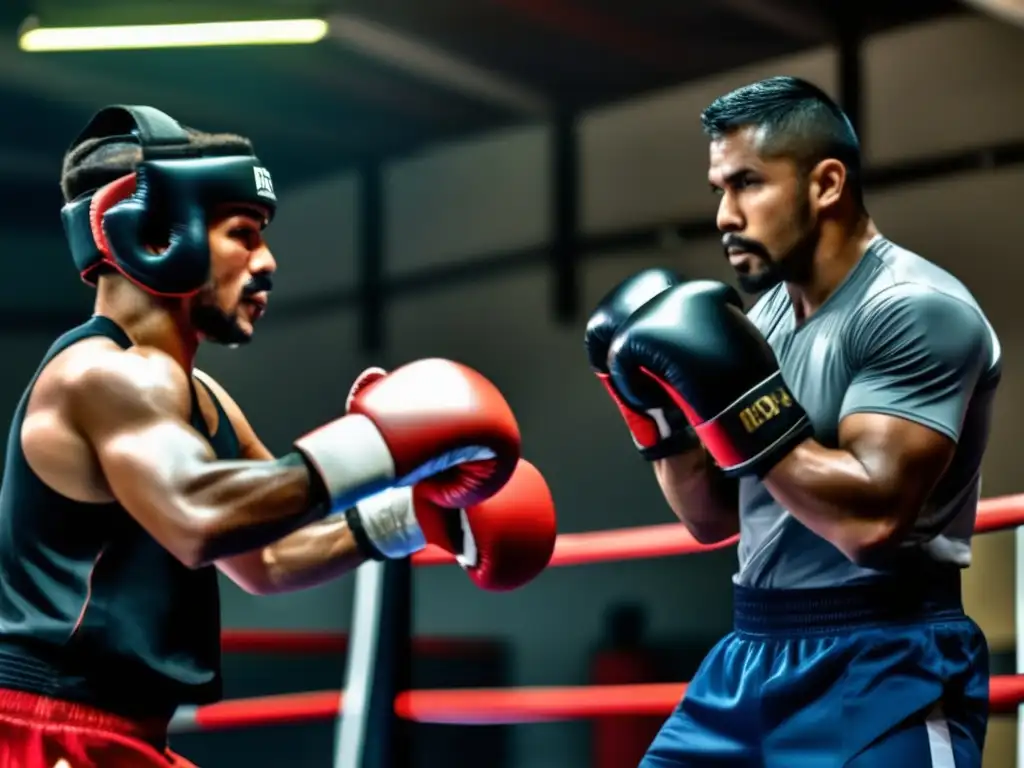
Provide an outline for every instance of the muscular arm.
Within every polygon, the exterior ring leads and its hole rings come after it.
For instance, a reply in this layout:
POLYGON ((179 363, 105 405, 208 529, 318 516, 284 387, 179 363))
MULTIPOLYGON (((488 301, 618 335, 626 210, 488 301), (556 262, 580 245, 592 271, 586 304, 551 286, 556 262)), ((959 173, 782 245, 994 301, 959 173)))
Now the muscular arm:
POLYGON ((869 565, 880 552, 899 544, 914 524, 953 457, 966 411, 977 382, 991 362, 993 349, 987 325, 972 306, 940 293, 907 288, 875 305, 850 341, 855 373, 842 407, 837 449, 829 449, 814 440, 806 440, 770 471, 764 482, 774 497, 808 528, 829 541, 853 561, 869 565))
POLYGON ((704 450, 699 448, 682 454, 653 462, 655 475, 669 506, 698 542, 705 544, 713 544, 735 535, 739 530, 738 507, 738 482, 724 477, 704 450))
POLYGON ((69 362, 63 381, 66 417, 94 450, 111 493, 156 540, 188 567, 200 567, 223 557, 261 547, 324 515, 325 511, 304 461, 295 454, 275 460, 217 461, 208 442, 189 425, 190 395, 187 375, 165 355, 145 350, 93 350, 90 358, 69 362))
MULTIPOLYGON (((218 568, 241 588, 252 594, 271 594, 311 587, 330 580, 355 569, 367 559, 359 550, 343 516, 339 515, 308 524, 263 547, 216 561, 218 568)), ((243 458, 258 461, 273 461, 274 457, 258 437, 240 408, 221 386, 210 377, 197 371, 196 375, 217 398, 228 417, 239 441, 243 458)))
POLYGON ((898 542, 909 531, 954 454, 956 444, 948 436, 902 418, 877 414, 855 414, 844 419, 840 426, 840 449, 829 449, 813 440, 807 440, 783 459, 767 476, 766 485, 776 499, 807 527, 833 544, 853 562, 869 564, 879 551, 898 542))

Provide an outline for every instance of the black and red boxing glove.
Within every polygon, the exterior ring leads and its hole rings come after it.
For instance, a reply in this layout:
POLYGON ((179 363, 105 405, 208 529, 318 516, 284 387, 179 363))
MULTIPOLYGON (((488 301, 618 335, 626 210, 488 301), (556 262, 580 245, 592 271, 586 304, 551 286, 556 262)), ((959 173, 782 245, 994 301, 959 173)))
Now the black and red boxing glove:
POLYGON ((686 415, 705 447, 727 476, 764 475, 795 446, 812 435, 812 423, 783 380, 775 354, 756 327, 745 316, 738 293, 727 284, 711 281, 694 281, 666 291, 637 311, 620 329, 612 343, 608 361, 613 384, 628 402, 640 402, 645 393, 637 391, 655 381, 686 415))
POLYGON ((627 425, 635 445, 646 460, 654 460, 685 451, 698 445, 696 437, 682 412, 662 388, 645 379, 633 383, 631 401, 626 401, 616 389, 609 376, 608 353, 615 334, 633 313, 653 298, 681 282, 680 278, 670 271, 661 269, 648 269, 630 277, 613 289, 602 299, 588 321, 585 336, 585 346, 591 368, 617 406, 627 425))

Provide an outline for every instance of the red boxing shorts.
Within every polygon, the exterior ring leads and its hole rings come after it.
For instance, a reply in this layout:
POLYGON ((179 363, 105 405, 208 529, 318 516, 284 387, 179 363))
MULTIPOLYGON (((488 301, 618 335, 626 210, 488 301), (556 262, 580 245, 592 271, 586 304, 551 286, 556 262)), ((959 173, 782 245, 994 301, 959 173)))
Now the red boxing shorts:
POLYGON ((0 689, 0 768, 196 768, 193 764, 165 748, 157 748, 166 740, 166 723, 149 726, 86 706, 23 692, 0 689))

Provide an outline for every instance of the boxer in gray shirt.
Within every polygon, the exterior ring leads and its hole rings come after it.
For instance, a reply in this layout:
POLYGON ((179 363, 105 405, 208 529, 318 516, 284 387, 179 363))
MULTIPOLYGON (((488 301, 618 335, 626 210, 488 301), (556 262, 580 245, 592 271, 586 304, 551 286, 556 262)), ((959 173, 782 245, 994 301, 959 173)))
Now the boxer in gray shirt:
MULTIPOLYGON (((968 290, 948 272, 878 235, 871 240, 862 258, 818 310, 803 323, 797 323, 789 293, 781 283, 769 291, 747 315, 771 345, 790 390, 808 415, 817 441, 828 448, 840 448, 840 424, 854 414, 881 414, 915 422, 944 436, 957 445, 949 464, 889 559, 920 553, 936 562, 968 567, 992 402, 1000 376, 1000 348, 994 332, 968 290)), ((739 482, 740 562, 736 583, 755 587, 804 588, 854 583, 872 578, 876 571, 856 562, 794 518, 758 477, 743 477, 739 482)))
POLYGON ((987 723, 988 661, 985 637, 962 610, 959 572, 968 565, 993 399, 1000 377, 999 341, 975 300, 956 277, 880 235, 863 202, 859 142, 844 112, 819 88, 795 78, 777 77, 746 86, 717 99, 701 116, 711 142, 709 181, 721 198, 716 222, 741 289, 763 295, 746 314, 734 289, 712 281, 684 281, 666 270, 646 270, 606 295, 588 325, 586 343, 592 366, 620 410, 642 455, 650 461, 669 505, 698 540, 711 543, 740 532, 734 630, 711 651, 641 764, 641 768, 704 766, 980 768, 987 723))

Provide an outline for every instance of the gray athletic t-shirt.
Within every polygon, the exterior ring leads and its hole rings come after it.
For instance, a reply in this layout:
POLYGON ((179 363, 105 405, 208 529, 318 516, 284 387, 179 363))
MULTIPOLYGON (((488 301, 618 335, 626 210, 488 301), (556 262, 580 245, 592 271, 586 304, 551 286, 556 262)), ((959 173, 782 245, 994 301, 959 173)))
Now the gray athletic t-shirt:
MULTIPOLYGON (((807 412, 815 428, 815 439, 827 447, 837 447, 838 424, 853 412, 887 414, 918 422, 952 438, 958 444, 952 463, 920 514, 902 549, 966 567, 970 564, 970 547, 981 483, 981 462, 987 441, 992 401, 1000 376, 1000 347, 996 335, 973 297, 957 278, 919 256, 878 235, 853 270, 819 310, 797 328, 791 299, 784 284, 771 289, 747 314, 762 332, 779 359, 784 380, 807 412)), ((743 478, 740 484, 740 523, 739 570, 734 579, 738 584, 766 588, 809 588, 851 583, 877 574, 854 564, 832 545, 809 530, 779 505, 757 478, 743 478)))

